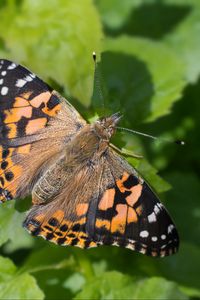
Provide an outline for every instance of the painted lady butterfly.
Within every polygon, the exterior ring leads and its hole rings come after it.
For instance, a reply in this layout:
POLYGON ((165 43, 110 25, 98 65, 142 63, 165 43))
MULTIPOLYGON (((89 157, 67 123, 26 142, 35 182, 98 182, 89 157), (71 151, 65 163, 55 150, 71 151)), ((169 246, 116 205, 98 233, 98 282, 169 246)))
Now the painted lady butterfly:
POLYGON ((7 60, 0 60, 0 118, 1 122, 0 145, 1 164, 0 169, 0 198, 1 202, 15 198, 22 198, 32 192, 32 207, 28 213, 23 225, 31 234, 40 236, 59 245, 72 245, 84 248, 88 248, 103 245, 113 245, 125 247, 152 256, 166 256, 176 252, 179 244, 178 234, 172 221, 164 207, 146 183, 130 165, 109 146, 109 141, 120 118, 119 113, 100 119, 92 124, 86 122, 69 102, 32 73, 23 67, 7 60))

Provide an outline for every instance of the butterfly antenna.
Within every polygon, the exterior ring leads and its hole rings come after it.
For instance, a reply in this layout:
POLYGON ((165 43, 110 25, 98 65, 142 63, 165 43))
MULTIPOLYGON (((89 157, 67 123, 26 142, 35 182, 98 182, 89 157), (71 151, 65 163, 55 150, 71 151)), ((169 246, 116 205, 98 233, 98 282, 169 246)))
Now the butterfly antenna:
POLYGON ((103 112, 105 115, 105 98, 103 96, 101 85, 101 77, 99 71, 98 63, 97 61, 97 57, 95 52, 93 52, 93 56, 94 66, 94 78, 98 94, 100 98, 101 102, 103 106, 103 112))
POLYGON ((174 140, 162 138, 151 135, 144 133, 140 132, 130 129, 122 127, 116 127, 117 130, 124 131, 131 133, 136 134, 150 138, 155 140, 159 140, 170 143, 174 143, 180 145, 185 145, 185 142, 181 140, 174 140))

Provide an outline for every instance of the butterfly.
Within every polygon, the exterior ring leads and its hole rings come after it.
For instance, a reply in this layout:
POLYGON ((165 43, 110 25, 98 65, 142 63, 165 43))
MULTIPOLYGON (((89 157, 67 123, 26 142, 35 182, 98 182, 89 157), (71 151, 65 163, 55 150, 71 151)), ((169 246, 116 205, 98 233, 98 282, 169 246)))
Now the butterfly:
POLYGON ((10 61, 2 59, 0 63, 0 202, 18 198, 23 198, 32 193, 32 206, 27 215, 23 225, 32 235, 38 236, 60 245, 73 245, 82 248, 89 248, 101 245, 112 245, 125 247, 150 256, 167 256, 176 252, 179 245, 179 240, 176 228, 168 213, 155 194, 134 168, 110 146, 109 142, 121 117, 118 113, 99 119, 92 124, 87 123, 70 103, 48 85, 27 69, 10 61))

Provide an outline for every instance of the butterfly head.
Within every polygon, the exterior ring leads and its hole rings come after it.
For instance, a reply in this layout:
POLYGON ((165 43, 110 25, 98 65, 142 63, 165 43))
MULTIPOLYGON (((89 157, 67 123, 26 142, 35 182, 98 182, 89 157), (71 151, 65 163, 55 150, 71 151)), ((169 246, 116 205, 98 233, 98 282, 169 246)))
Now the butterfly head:
POLYGON ((118 112, 108 117, 105 117, 101 118, 94 123, 94 126, 95 130, 100 137, 106 140, 110 140, 110 139, 115 132, 116 128, 116 126, 122 117, 122 115, 118 112))

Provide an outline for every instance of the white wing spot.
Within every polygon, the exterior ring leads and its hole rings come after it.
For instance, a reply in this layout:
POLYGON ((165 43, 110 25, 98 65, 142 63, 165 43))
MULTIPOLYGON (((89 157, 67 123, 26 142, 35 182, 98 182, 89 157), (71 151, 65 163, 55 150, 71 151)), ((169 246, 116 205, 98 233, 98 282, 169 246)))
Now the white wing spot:
POLYGON ((156 205, 155 204, 154 209, 155 214, 158 214, 160 212, 160 208, 156 205))
POLYGON ((157 203, 157 205, 161 210, 163 207, 162 203, 157 203))
POLYGON ((146 254, 146 249, 145 248, 142 248, 138 251, 141 252, 139 253, 146 254))
POLYGON ((171 233, 174 228, 174 225, 172 224, 171 223, 168 227, 168 234, 171 233))
POLYGON ((145 230, 140 232, 140 237, 145 238, 149 236, 149 232, 145 230))
POLYGON ((22 87, 28 82, 22 79, 18 79, 16 83, 16 86, 18 87, 22 87))
POLYGON ((119 245, 116 241, 111 244, 114 246, 119 246, 119 245))
POLYGON ((6 71, 2 71, 1 74, 3 76, 4 76, 8 73, 6 71))
POLYGON ((155 242, 159 239, 155 236, 151 236, 153 237, 151 238, 153 242, 155 242))
POLYGON ((29 81, 29 82, 33 80, 34 79, 30 76, 26 76, 24 79, 24 80, 29 81))
POLYGON ((35 78, 37 76, 33 73, 32 73, 29 75, 33 78, 35 78))
POLYGON ((149 216, 148 214, 148 219, 149 223, 151 223, 156 222, 157 218, 156 220, 156 216, 154 212, 152 212, 149 216))
POLYGON ((166 239, 166 235, 164 234, 162 235, 161 236, 162 241, 163 240, 166 239))
POLYGON ((133 250, 135 250, 135 246, 132 244, 128 244, 127 243, 126 248, 133 250))
POLYGON ((1 95, 6 95, 8 92, 8 87, 4 86, 5 87, 2 87, 1 91, 1 95))
POLYGON ((0 79, 0 85, 2 85, 4 80, 2 79, 0 79))
POLYGON ((8 66, 8 70, 11 70, 17 67, 18 66, 14 63, 12 63, 12 64, 8 66))
POLYGON ((104 242, 100 241, 99 240, 98 245, 103 245, 103 243, 104 242))

